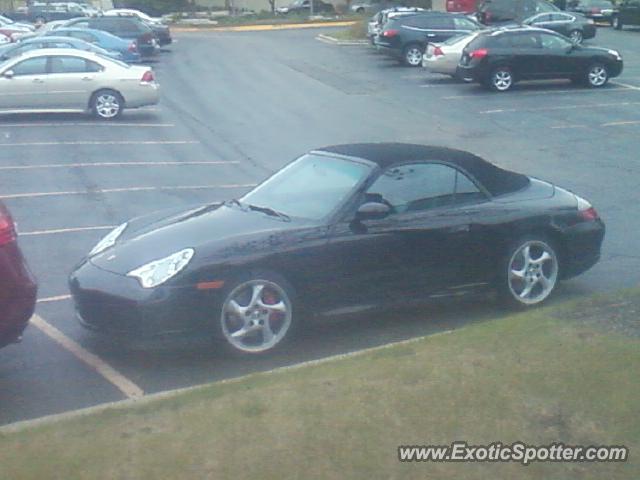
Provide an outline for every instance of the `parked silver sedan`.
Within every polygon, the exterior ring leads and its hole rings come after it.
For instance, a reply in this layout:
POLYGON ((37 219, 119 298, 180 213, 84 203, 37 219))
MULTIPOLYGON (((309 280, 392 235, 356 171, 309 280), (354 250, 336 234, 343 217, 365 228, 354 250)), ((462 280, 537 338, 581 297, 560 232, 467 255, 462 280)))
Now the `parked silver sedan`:
POLYGON ((159 88, 151 68, 142 66, 134 66, 90 52, 70 49, 40 49, 25 53, 0 64, 0 113, 45 112, 91 112, 100 119, 113 119, 119 116, 125 108, 136 108, 156 104, 159 100, 159 88))
POLYGON ((462 56, 463 49, 478 35, 478 32, 474 32, 467 35, 461 35, 453 37, 442 43, 429 43, 423 56, 422 66, 426 68, 429 72, 449 75, 455 77, 458 64, 462 56))

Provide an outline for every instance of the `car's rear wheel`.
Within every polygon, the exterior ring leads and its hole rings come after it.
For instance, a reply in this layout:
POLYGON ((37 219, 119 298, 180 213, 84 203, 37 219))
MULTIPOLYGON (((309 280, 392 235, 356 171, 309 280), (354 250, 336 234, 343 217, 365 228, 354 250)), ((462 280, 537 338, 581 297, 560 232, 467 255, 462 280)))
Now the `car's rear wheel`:
POLYGON ((238 353, 264 353, 272 350, 284 343, 294 334, 295 319, 293 315, 293 289, 285 280, 276 274, 264 273, 259 273, 237 282, 228 289, 221 309, 219 325, 221 336, 232 350, 238 353))
POLYGON ((513 86, 514 80, 512 71, 507 67, 499 67, 494 69, 490 75, 488 85, 492 90, 500 92, 504 92, 508 90, 513 86))
POLYGON ((586 83, 591 87, 597 88, 604 86, 608 82, 609 76, 607 69, 605 65, 599 63, 595 63, 590 66, 587 72, 586 83))
POLYGON ((580 45, 582 43, 583 39, 583 35, 581 31, 579 30, 574 30, 569 33, 569 38, 572 42, 572 43, 576 45, 580 45))
POLYGON ((405 47, 403 55, 403 59, 405 64, 412 67, 418 67, 422 65, 423 49, 417 44, 412 44, 405 47))
POLYGON ((617 15, 613 17, 611 23, 612 27, 617 30, 621 30, 623 28, 623 24, 622 23, 618 16, 617 15))
POLYGON ((91 107, 95 116, 101 119, 110 120, 117 118, 121 115, 124 108, 124 99, 119 93, 113 90, 100 90, 93 95, 91 101, 91 107))
POLYGON ((556 247, 553 242, 541 235, 531 235, 514 242, 508 250, 502 269, 500 283, 500 290, 503 297, 514 306, 525 307, 536 305, 544 301, 553 292, 559 277, 559 261, 556 247))

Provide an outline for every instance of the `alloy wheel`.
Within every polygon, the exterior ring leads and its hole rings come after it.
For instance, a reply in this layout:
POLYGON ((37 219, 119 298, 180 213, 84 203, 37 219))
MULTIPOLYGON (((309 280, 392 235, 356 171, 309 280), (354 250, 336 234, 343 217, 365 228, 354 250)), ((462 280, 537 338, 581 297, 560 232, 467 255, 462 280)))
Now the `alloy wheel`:
POLYGON ((494 88, 499 91, 504 91, 508 90, 511 86, 513 82, 513 78, 511 72, 508 70, 497 70, 492 77, 492 83, 494 88))
POLYGON ((606 68, 602 65, 595 65, 590 68, 588 75, 588 81, 591 86, 598 87, 603 86, 607 82, 608 78, 608 74, 606 68))
POLYGON ((569 37, 573 44, 577 45, 581 44, 583 40, 583 36, 582 32, 578 30, 575 30, 570 33, 569 37))
POLYGON ((406 52, 405 57, 407 64, 413 67, 416 67, 422 64, 422 60, 423 54, 420 48, 416 47, 410 47, 406 52))
POLYGON ((95 102, 95 110, 100 117, 103 118, 108 119, 116 117, 120 111, 121 106, 118 98, 114 94, 108 93, 102 93, 97 96, 95 102))
POLYGON ((558 261, 554 250, 545 242, 538 240, 530 240, 522 244, 513 254, 508 265, 508 284, 510 293, 517 302, 526 305, 531 305, 539 303, 546 299, 555 287, 558 275, 558 261))
POLYGON ((284 289, 274 282, 266 280, 250 280, 239 285, 232 290, 227 297, 222 308, 221 319, 222 333, 231 346, 242 352, 257 353, 264 352, 271 349, 281 342, 291 327, 292 317, 292 307, 289 297, 284 289))

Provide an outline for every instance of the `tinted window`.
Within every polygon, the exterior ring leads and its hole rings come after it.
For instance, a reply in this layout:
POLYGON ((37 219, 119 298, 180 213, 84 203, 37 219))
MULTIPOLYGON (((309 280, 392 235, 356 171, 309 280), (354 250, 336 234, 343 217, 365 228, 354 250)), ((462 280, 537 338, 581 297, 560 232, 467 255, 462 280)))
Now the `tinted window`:
POLYGON ((32 75, 38 75, 46 73, 46 69, 47 57, 38 57, 22 61, 12 67, 11 70, 13 70, 15 76, 32 75))
POLYGON ((382 174, 367 191, 367 195, 371 198, 379 198, 392 206, 394 213, 414 212, 451 205, 454 201, 456 177, 456 170, 445 165, 428 163, 430 164, 411 164, 389 169, 382 174))
POLYGON ((542 14, 536 16, 532 19, 533 21, 533 23, 539 23, 548 22, 552 20, 552 15, 550 14, 542 14))
POLYGON ((540 48, 539 40, 536 34, 526 33, 522 33, 515 35, 511 36, 511 43, 513 47, 518 48, 540 48))
POLYGON ((465 175, 458 171, 456 172, 455 203, 460 204, 486 200, 485 196, 471 180, 465 175))
POLYGON ((78 21, 73 23, 72 26, 76 28, 88 28, 89 26, 89 21, 87 20, 81 20, 83 21, 78 21))
POLYGON ((39 45, 33 44, 27 44, 16 48, 8 52, 8 57, 13 57, 34 49, 39 48, 39 45))
POLYGON ((87 72, 87 63, 84 58, 72 57, 66 57, 60 56, 58 57, 51 57, 51 64, 50 68, 52 73, 83 73, 87 72))
POLYGON ((456 17, 452 20, 454 21, 455 28, 461 30, 474 30, 478 29, 477 25, 472 21, 466 18, 460 17, 456 17))
POLYGON ((454 23, 450 17, 441 16, 429 17, 427 23, 427 28, 434 29, 450 29, 448 30, 454 29, 454 23))
POLYGON ((541 33, 540 36, 541 43, 543 48, 548 49, 564 49, 572 45, 570 42, 558 36, 549 34, 541 33))
POLYGON ((91 34, 84 32, 71 32, 70 35, 75 38, 78 38, 84 40, 88 42, 93 42, 97 39, 91 34))

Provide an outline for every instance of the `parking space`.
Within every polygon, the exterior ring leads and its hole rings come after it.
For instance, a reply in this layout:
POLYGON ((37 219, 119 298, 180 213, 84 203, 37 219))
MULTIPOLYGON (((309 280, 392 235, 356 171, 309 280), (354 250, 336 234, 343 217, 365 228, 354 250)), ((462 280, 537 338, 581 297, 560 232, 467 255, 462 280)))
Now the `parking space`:
POLYGON ((10 207, 21 233, 21 246, 40 283, 38 318, 26 333, 24 343, 0 350, 0 424, 234 376, 455 327, 496 314, 493 303, 435 309, 427 315, 406 312, 406 322, 380 314, 373 318, 358 318, 336 325, 313 325, 299 344, 269 358, 225 358, 203 338, 132 347, 101 340, 84 331, 76 321, 65 280, 72 267, 108 230, 130 218, 163 208, 179 207, 237 197, 294 156, 312 148, 330 144, 363 141, 400 141, 442 145, 473 151, 501 165, 556 182, 592 199, 609 227, 602 262, 590 272, 561 286, 558 299, 640 283, 640 259, 633 247, 640 239, 640 206, 637 201, 637 157, 640 122, 640 32, 600 28, 594 43, 620 50, 625 60, 625 72, 603 89, 576 88, 567 82, 523 83, 509 93, 497 94, 417 69, 406 68, 366 46, 339 47, 315 41, 316 31, 289 31, 258 33, 187 33, 154 64, 163 93, 160 106, 127 112, 118 121, 103 123, 82 115, 13 116, 0 118, 0 199, 10 207))

